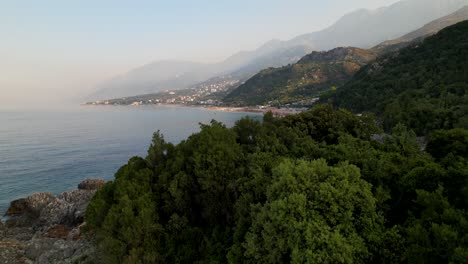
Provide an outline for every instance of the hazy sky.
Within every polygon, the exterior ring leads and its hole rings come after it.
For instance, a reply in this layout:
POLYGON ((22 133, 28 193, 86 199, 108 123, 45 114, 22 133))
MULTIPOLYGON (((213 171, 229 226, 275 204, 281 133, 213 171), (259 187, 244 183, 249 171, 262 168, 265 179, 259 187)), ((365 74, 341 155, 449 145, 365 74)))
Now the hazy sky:
POLYGON ((56 0, 26 1, 22 0, 0 0, 0 104, 51 102, 64 98, 68 99, 90 92, 96 84, 130 69, 156 60, 169 59, 179 59, 206 62, 219 61, 238 51, 254 49, 263 43, 274 38, 286 40, 298 35, 319 30, 329 26, 345 13, 361 8, 373 9, 391 4, 398 0, 202 0, 185 1, 177 0, 158 1, 91 0, 68 1, 56 0))

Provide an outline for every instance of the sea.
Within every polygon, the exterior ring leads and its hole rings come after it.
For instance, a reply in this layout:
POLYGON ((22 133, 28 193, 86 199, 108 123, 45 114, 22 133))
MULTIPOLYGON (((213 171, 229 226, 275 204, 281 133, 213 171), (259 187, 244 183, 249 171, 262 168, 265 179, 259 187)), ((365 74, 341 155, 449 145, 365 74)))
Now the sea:
POLYGON ((25 197, 35 192, 50 192, 56 194, 77 188, 78 183, 87 178, 102 178, 106 180, 112 180, 116 171, 133 156, 145 156, 154 132, 159 130, 168 142, 177 143, 198 131, 200 123, 207 124, 213 119, 222 122, 229 127, 233 126, 237 120, 245 116, 261 119, 260 115, 251 113, 214 111, 202 108, 159 106, 79 106, 54 109, 28 109, 22 110, 0 109, 0 217, 4 215, 11 201, 20 198, 25 197))

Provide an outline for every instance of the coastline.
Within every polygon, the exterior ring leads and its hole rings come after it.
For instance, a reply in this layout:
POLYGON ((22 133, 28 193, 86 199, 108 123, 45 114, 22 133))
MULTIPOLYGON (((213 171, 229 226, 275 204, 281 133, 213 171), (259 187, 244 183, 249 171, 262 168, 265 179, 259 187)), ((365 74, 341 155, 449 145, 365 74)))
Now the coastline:
POLYGON ((176 104, 167 104, 163 103, 153 104, 129 105, 122 105, 100 104, 88 104, 80 104, 80 106, 108 106, 113 107, 117 106, 128 107, 138 107, 142 106, 159 107, 178 107, 193 108, 204 109, 212 111, 227 112, 239 112, 252 113, 262 115, 271 112, 276 116, 285 116, 302 112, 307 110, 307 108, 288 108, 266 107, 254 107, 250 106, 244 107, 219 106, 205 105, 198 105, 176 104))

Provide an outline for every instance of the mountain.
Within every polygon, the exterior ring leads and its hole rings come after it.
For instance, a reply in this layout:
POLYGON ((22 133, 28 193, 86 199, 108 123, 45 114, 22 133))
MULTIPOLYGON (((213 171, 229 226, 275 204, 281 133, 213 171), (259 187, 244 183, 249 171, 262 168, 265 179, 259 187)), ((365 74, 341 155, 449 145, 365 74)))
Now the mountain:
POLYGON ((370 48, 386 40, 394 39, 419 28, 433 20, 452 13, 468 4, 468 0, 405 0, 396 3, 388 7, 381 8, 376 10, 368 10, 362 9, 346 15, 330 27, 322 31, 300 36, 288 41, 290 46, 294 46, 299 44, 312 43, 315 50, 326 50, 341 46, 352 46, 362 48, 370 48))
POLYGON ((376 54, 381 55, 392 52, 410 45, 413 43, 420 42, 425 38, 436 33, 446 27, 468 19, 468 7, 465 7, 449 15, 433 21, 414 31, 406 34, 396 39, 384 42, 369 50, 365 50, 353 48, 343 49, 336 49, 326 53, 313 53, 303 58, 296 64, 276 69, 270 68, 262 71, 233 91, 225 98, 225 102, 234 105, 246 105, 265 104, 272 102, 283 104, 310 98, 327 89, 331 86, 338 86, 344 84, 360 67, 374 59, 376 54), (342 74, 345 67, 349 67, 349 60, 348 65, 338 64, 344 60, 341 52, 345 50, 352 52, 358 51, 363 57, 352 57, 357 60, 352 67, 353 71, 348 71, 349 74, 342 74), (324 61, 319 54, 326 54, 329 61, 324 61), (330 71, 330 66, 332 62, 335 67, 333 72, 330 71), (323 78, 316 78, 320 76, 323 78))
POLYGON ((413 40, 424 38, 433 35, 437 33, 441 30, 447 27, 463 21, 468 19, 468 6, 466 6, 461 9, 449 15, 433 21, 416 30, 398 38, 392 40, 386 41, 372 48, 373 51, 379 53, 383 53, 387 51, 393 47, 401 47, 406 45, 410 45, 413 40))
POLYGON ((96 92, 87 98, 87 100, 105 99, 152 93, 167 90, 174 90, 188 88, 198 85, 212 78, 226 76, 231 75, 240 81, 247 79, 260 70, 264 68, 273 66, 277 67, 293 63, 300 59, 304 55, 312 50, 304 46, 297 46, 293 48, 286 48, 282 47, 282 42, 278 41, 271 41, 253 51, 240 52, 219 63, 209 64, 181 61, 163 61, 151 63, 135 69, 121 76, 116 77, 99 85, 96 92))
POLYGON ((328 89, 332 86, 339 86, 344 84, 348 80, 364 65, 376 58, 372 52, 357 48, 338 48, 325 52, 314 52, 304 57, 297 63, 279 68, 269 68, 262 71, 253 77, 233 91, 224 99, 225 103, 236 105, 254 105, 267 104, 271 101, 277 102, 282 104, 316 96, 323 90, 328 89))
POLYGON ((468 0, 403 0, 390 6, 374 10, 368 10, 362 9, 351 13, 344 16, 331 26, 321 31, 302 35, 288 41, 274 40, 267 42, 256 50, 238 53, 219 63, 209 64, 204 64, 181 62, 156 62, 131 71, 124 75, 106 82, 96 88, 96 93, 88 99, 102 99, 156 92, 169 89, 179 89, 188 88, 203 81, 217 76, 230 75, 238 76, 239 81, 249 78, 262 69, 270 67, 279 67, 294 63, 313 50, 320 51, 341 47, 351 46, 361 48, 370 48, 384 41, 397 38, 419 28, 433 20, 450 14, 464 6, 468 5, 468 0), (148 74, 142 79, 138 73, 142 71, 148 74), (159 74, 167 72, 167 68, 171 69, 167 75, 159 74), (152 73, 155 77, 151 78, 152 73))
POLYGON ((347 108, 357 113, 368 111, 377 113, 381 118, 385 128, 389 129, 400 123, 412 128, 419 134, 424 134, 435 129, 449 129, 459 127, 468 128, 468 21, 464 21, 441 31, 437 34, 426 39, 422 43, 418 43, 396 52, 385 55, 361 69, 350 82, 324 98, 323 101, 329 100, 334 102, 336 106, 347 108))
POLYGON ((99 89, 87 99, 104 99, 110 97, 122 97, 134 94, 142 94, 149 93, 155 90, 174 89, 192 84, 194 82, 201 81, 208 76, 202 70, 208 65, 193 62, 177 61, 158 61, 135 69, 123 75, 118 76, 99 85, 99 89))
POLYGON ((410 41, 417 38, 432 35, 437 33, 441 30, 447 27, 458 23, 468 19, 468 6, 466 6, 461 9, 449 15, 431 22, 427 24, 421 28, 405 35, 398 40, 405 41, 410 41))

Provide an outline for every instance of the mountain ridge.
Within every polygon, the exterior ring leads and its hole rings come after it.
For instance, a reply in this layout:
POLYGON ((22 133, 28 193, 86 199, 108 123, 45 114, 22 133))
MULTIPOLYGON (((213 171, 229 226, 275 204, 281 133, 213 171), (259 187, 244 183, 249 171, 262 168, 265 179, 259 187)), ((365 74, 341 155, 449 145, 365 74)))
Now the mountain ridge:
POLYGON ((447 27, 463 21, 468 19, 468 6, 466 6, 453 13, 425 24, 424 26, 414 31, 408 33, 398 38, 383 42, 376 46, 371 49, 375 51, 380 52, 389 46, 398 45, 409 45, 411 41, 415 40, 415 39, 428 37, 437 33, 441 30, 447 27))
POLYGON ((315 51, 303 57, 297 63, 279 68, 269 68, 260 72, 233 91, 225 97, 224 102, 234 105, 258 105, 273 104, 285 104, 306 99, 308 97, 317 96, 321 91, 330 87, 342 85, 345 81, 349 79, 364 65, 376 58, 375 54, 369 51, 353 47, 340 47, 327 51, 315 51))
POLYGON ((357 113, 366 112, 373 112, 381 116, 384 128, 389 129, 399 123, 413 129, 419 134, 423 135, 430 131, 437 129, 468 128, 468 96, 468 20, 444 29, 435 35, 427 38, 420 43, 416 43, 399 51, 390 53, 365 66, 355 75, 353 79, 342 87, 324 97, 322 101, 331 101, 337 106, 349 109, 357 113))

